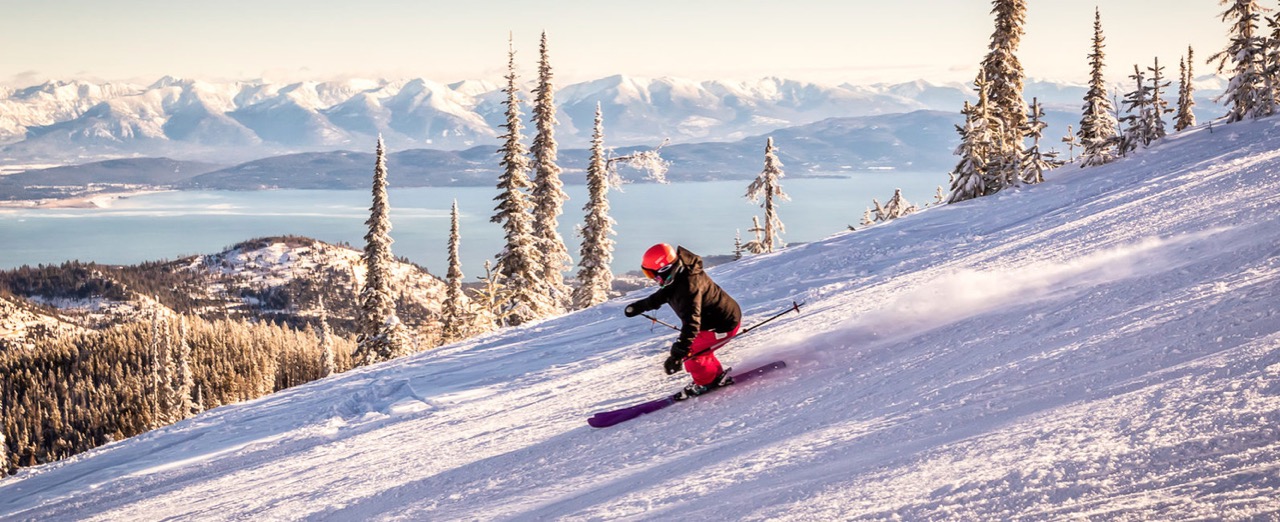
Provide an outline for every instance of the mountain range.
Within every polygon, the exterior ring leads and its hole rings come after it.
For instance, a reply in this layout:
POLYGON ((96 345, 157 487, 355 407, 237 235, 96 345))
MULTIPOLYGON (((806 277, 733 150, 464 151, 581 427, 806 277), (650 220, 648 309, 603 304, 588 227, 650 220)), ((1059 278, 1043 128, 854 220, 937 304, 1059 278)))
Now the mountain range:
MULTIPOLYGON (((504 94, 499 83, 472 80, 446 84, 420 78, 404 80, 351 80, 278 84, 263 80, 215 82, 165 77, 149 85, 60 81, 0 92, 0 156, 6 164, 77 164, 107 159, 157 157, 232 165, 269 157, 309 152, 369 151, 380 133, 391 151, 418 150, 462 151, 476 147, 495 148, 504 122, 504 94)), ((922 81, 897 84, 829 85, 778 78, 749 81, 699 81, 675 78, 641 78, 618 75, 559 87, 556 91, 559 124, 556 138, 562 149, 587 148, 597 103, 603 110, 606 144, 613 147, 656 146, 668 139, 672 144, 727 143, 829 119, 907 114, 924 110, 946 112, 955 121, 964 100, 974 99, 970 88, 961 84, 938 84, 922 81)), ((1056 82, 1028 81, 1024 96, 1039 99, 1051 112, 1078 113, 1086 87, 1056 82)), ((1212 106, 1209 96, 1221 90, 1222 79, 1210 75, 1197 81, 1200 109, 1212 106)), ((1065 119, 1050 135, 1062 135, 1072 119, 1065 119)), ((527 118, 529 85, 521 93, 527 118)))

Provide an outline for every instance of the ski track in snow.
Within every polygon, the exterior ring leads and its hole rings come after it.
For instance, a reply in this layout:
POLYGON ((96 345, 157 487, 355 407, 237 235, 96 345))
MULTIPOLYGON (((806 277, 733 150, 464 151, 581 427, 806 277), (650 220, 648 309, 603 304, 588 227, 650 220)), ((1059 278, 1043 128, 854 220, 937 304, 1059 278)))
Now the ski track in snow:
POLYGON ((839 520, 1280 519, 1280 245, 1280 125, 1271 119, 1182 132, 1111 166, 1054 170, 1044 184, 920 212, 897 221, 717 267, 711 273, 744 307, 749 325, 800 300, 803 310, 732 342, 721 358, 740 370, 781 358, 789 367, 760 379, 606 429, 587 428, 589 414, 662 396, 684 383, 658 369, 673 333, 622 317, 621 308, 644 291, 578 313, 492 334, 235 405, 0 481, 0 520, 193 520, 839 520))

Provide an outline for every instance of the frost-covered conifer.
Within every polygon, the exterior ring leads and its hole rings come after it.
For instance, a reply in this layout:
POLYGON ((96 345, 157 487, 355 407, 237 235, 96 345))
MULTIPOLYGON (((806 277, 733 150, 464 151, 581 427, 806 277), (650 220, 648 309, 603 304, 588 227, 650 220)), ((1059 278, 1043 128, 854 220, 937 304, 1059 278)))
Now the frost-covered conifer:
POLYGON ((743 257, 744 251, 744 246, 741 239, 740 229, 735 229, 734 250, 733 249, 734 257, 734 261, 739 260, 743 257))
POLYGON ((179 339, 176 345, 176 368, 174 379, 175 400, 174 405, 174 420, 181 420, 201 411, 196 408, 193 400, 194 382, 194 376, 191 367, 191 348, 187 321, 185 316, 179 318, 179 339))
POLYGON ((962 141, 954 153, 962 158, 950 174, 951 185, 947 203, 955 203, 989 194, 987 171, 991 161, 992 151, 1000 123, 989 116, 988 87, 984 74, 980 74, 974 86, 978 92, 978 102, 976 106, 965 102, 962 112, 966 118, 965 125, 955 127, 962 141))
POLYGON ((1256 0, 1221 0, 1220 4, 1228 6, 1221 19, 1233 24, 1227 33, 1232 36, 1228 47, 1209 58, 1209 62, 1218 61, 1217 73, 1226 71, 1230 60, 1233 74, 1225 90, 1215 101, 1225 101, 1228 111, 1226 117, 1228 123, 1239 121, 1249 117, 1258 117, 1271 114, 1274 109, 1274 100, 1265 99, 1265 73, 1266 43, 1258 28, 1261 13, 1270 10, 1261 6, 1256 0))
POLYGON ((170 424, 172 420, 173 389, 172 384, 173 365, 171 359, 171 337, 167 319, 158 306, 153 312, 150 326, 151 336, 149 344, 150 365, 148 383, 150 407, 150 421, 147 428, 153 429, 170 424))
POLYGON ((1069 152, 1068 162, 1072 162, 1075 160, 1074 151, 1076 147, 1080 146, 1080 142, 1074 132, 1072 125, 1068 125, 1066 135, 1061 138, 1061 142, 1065 144, 1069 152))
POLYGON ((562 214, 565 202, 569 199, 560 177, 561 169, 557 164, 558 146, 553 135, 557 122, 552 79, 553 73, 549 60, 546 32, 541 37, 538 86, 536 87, 532 111, 536 132, 530 151, 534 175, 532 196, 533 204, 533 234, 537 239, 540 252, 542 291, 547 293, 554 305, 553 313, 560 311, 570 298, 570 292, 564 281, 564 273, 570 269, 572 262, 563 239, 558 230, 558 216, 562 214))
POLYGON ((1027 183, 1039 183, 1044 181, 1044 172, 1060 166, 1062 162, 1057 159, 1057 151, 1041 151, 1040 146, 1040 141, 1043 137, 1043 131, 1047 124, 1040 119, 1044 117, 1044 112, 1037 99, 1033 98, 1031 109, 1027 124, 1026 134, 1032 138, 1032 143, 1022 156, 1022 182, 1027 183))
POLYGON ((460 231, 458 205, 455 198, 451 211, 451 229, 448 250, 447 290, 442 312, 443 318, 442 343, 448 344, 465 338, 470 320, 464 300, 462 284, 464 277, 461 267, 459 248, 460 244, 460 231))
POLYGON ((529 161, 525 147, 522 142, 522 126, 513 48, 509 42, 509 67, 506 90, 506 123, 502 126, 508 130, 502 137, 504 144, 497 152, 502 155, 501 164, 503 168, 497 187, 501 192, 494 200, 498 202, 490 222, 500 223, 505 231, 505 248, 496 256, 497 262, 493 283, 500 285, 506 292, 501 300, 490 304, 502 307, 493 311, 500 326, 521 324, 551 314, 554 309, 552 297, 542 290, 541 258, 533 229, 532 204, 526 191, 532 190, 533 186, 528 177, 529 161))
POLYGON ((1179 95, 1175 120, 1175 131, 1180 131, 1196 125, 1196 120, 1193 110, 1194 105, 1193 68, 1194 51, 1189 45, 1186 57, 1180 60, 1180 79, 1179 95))
POLYGON ((1041 120, 1044 116, 1044 112, 1037 99, 1033 98, 1030 108, 1031 110, 1027 124, 1026 134, 1032 138, 1032 143, 1022 156, 1022 182, 1031 184, 1044 182, 1044 172, 1062 165, 1061 161, 1057 159, 1058 152, 1054 151, 1041 151, 1040 142, 1043 136, 1043 130, 1048 125, 1041 120))
POLYGON ((744 244, 743 247, 746 251, 756 254, 768 252, 763 238, 764 228, 760 225, 758 216, 753 216, 753 225, 748 231, 754 235, 754 239, 744 244))
POLYGON ((876 222, 875 215, 872 208, 868 207, 865 210, 860 222, 860 226, 867 227, 874 225, 876 222))
POLYGON ((1026 126, 1026 104, 1023 97, 1025 74, 1016 53, 1022 35, 1026 17, 1026 0, 992 0, 993 8, 991 12, 995 17, 995 28, 991 36, 990 51, 983 61, 981 74, 988 86, 989 116, 1001 123, 998 127, 992 127, 992 147, 987 157, 986 172, 987 193, 995 192, 1020 183, 1020 157, 1023 151, 1024 133, 1026 126))
POLYGON ((882 216, 881 221, 888 221, 908 215, 917 211, 918 207, 908 202, 901 194, 901 189, 895 189, 895 193, 885 205, 881 206, 878 202, 873 199, 873 203, 877 206, 877 212, 882 216))
POLYGON ((501 327, 510 323, 509 315, 513 309, 510 305, 512 298, 511 293, 502 281, 506 280, 500 274, 495 272, 491 262, 486 260, 484 264, 485 276, 477 276, 483 285, 476 291, 475 297, 481 307, 476 310, 490 326, 501 327))
POLYGON ((614 221, 609 214, 610 207, 607 195, 610 187, 609 172, 603 143, 602 107, 597 103, 589 164, 587 168, 588 202, 584 207, 585 215, 583 224, 578 231, 583 240, 580 247, 580 268, 577 275, 578 285, 573 294, 573 306, 579 309, 589 307, 607 300, 611 292, 613 277, 610 267, 613 258, 614 242, 612 238, 614 221))
POLYGON ((1152 81, 1151 88, 1151 104, 1149 120, 1149 134, 1152 140, 1157 140, 1165 137, 1167 133, 1164 115, 1174 111, 1168 107, 1168 101, 1163 97, 1164 90, 1170 86, 1170 82, 1164 81, 1163 68, 1156 57, 1153 66, 1147 69, 1151 74, 1152 81))
POLYGON ((319 316, 318 320, 317 333, 319 340, 321 352, 320 373, 321 378, 330 376, 336 372, 336 357, 334 351, 333 333, 328 320, 327 308, 322 295, 318 299, 319 316))
POLYGON ((1080 166, 1084 167, 1104 164, 1116 159, 1116 147, 1119 141, 1117 133, 1118 122, 1114 114, 1114 107, 1109 98, 1103 73, 1105 63, 1104 42, 1100 13, 1096 8, 1092 49, 1089 59, 1091 69, 1089 87, 1084 98, 1083 113, 1078 134, 1082 149, 1080 166))
POLYGON ((777 201, 786 201, 790 198, 781 190, 780 179, 786 175, 782 170, 782 165, 775 153, 773 138, 769 137, 766 144, 763 170, 749 186, 745 197, 754 203, 758 201, 765 212, 765 222, 763 228, 760 247, 763 252, 772 252, 785 246, 781 239, 781 234, 785 228, 777 212, 777 201))
POLYGON ((1129 78, 1134 81, 1135 90, 1126 93, 1123 104, 1127 115, 1119 119, 1124 126, 1117 150, 1121 156, 1125 156, 1136 149, 1140 145, 1145 146, 1150 143, 1149 130, 1150 103, 1149 96, 1150 92, 1145 82, 1145 77, 1135 63, 1134 72, 1129 78))
POLYGON ((362 258, 365 269, 365 280, 359 296, 360 306, 358 345, 353 356, 356 365, 366 365, 388 360, 408 354, 411 350, 404 327, 397 316, 391 280, 391 268, 395 261, 391 249, 393 241, 390 235, 389 205, 387 195, 387 175, 385 151, 381 135, 379 135, 376 148, 376 157, 372 185, 372 201, 370 218, 365 222, 369 229, 365 236, 366 244, 362 258))

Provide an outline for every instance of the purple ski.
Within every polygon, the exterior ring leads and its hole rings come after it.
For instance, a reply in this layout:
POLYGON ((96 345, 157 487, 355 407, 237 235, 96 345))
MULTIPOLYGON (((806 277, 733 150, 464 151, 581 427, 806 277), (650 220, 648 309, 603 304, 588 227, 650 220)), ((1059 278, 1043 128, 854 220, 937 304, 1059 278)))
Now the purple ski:
MULTIPOLYGON (((588 424, 593 427, 600 428, 611 426, 667 407, 677 402, 669 396, 654 400, 615 410, 597 413, 588 419, 588 424)), ((734 375, 734 387, 773 370, 784 368, 786 365, 784 361, 776 361, 760 367, 734 375)))

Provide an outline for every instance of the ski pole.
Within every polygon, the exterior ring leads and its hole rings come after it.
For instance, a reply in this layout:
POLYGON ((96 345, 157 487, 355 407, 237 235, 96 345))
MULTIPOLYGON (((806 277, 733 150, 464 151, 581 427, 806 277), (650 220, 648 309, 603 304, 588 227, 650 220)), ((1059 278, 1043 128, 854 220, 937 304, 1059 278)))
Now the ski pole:
POLYGON ((799 314, 801 303, 793 302, 792 306, 770 317, 743 330, 735 336, 727 338, 714 344, 713 345, 694 354, 691 354, 685 357, 686 360, 717 350, 732 339, 745 334, 765 324, 793 311, 799 314))
POLYGON ((674 330, 679 331, 680 329, 670 324, 660 320, 655 317, 645 313, 641 313, 642 316, 649 319, 654 323, 663 325, 674 330))

